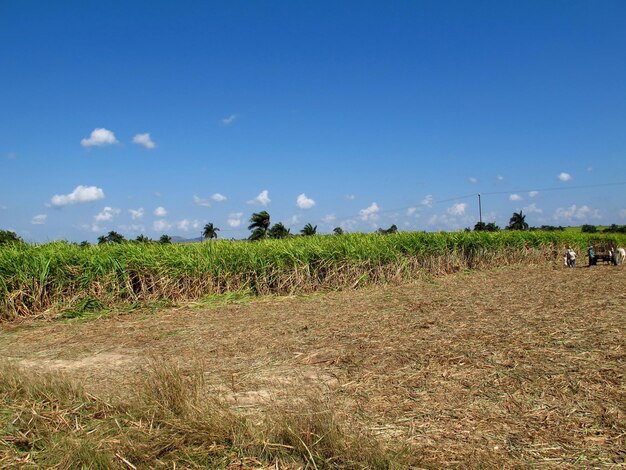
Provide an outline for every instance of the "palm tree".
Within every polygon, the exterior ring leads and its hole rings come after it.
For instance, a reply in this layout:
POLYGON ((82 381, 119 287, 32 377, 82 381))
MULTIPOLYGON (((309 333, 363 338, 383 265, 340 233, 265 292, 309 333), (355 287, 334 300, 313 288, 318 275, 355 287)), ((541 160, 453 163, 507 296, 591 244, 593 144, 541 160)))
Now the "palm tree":
POLYGON ((143 243, 148 243, 153 241, 148 237, 142 234, 138 235, 135 240, 138 242, 143 243))
POLYGON ((267 233, 270 225, 270 214, 266 211, 262 211, 258 213, 253 213, 250 219, 250 224, 247 229, 253 231, 249 238, 251 240, 259 240, 267 237, 267 233))
POLYGON ((315 226, 311 226, 313 225, 309 223, 308 222, 300 232, 303 236, 311 236, 316 235, 317 225, 315 226))
POLYGON ((218 237, 217 232, 221 230, 220 229, 216 227, 215 227, 213 223, 208 223, 204 226, 203 235, 202 233, 203 238, 208 239, 210 240, 214 238, 217 239, 218 237))
POLYGON ((160 237, 159 242, 159 243, 164 244, 170 244, 172 243, 171 239, 172 240, 170 236, 166 234, 164 234, 160 237))
POLYGON ((286 238, 290 236, 290 229, 288 229, 280 222, 275 224, 268 230, 268 234, 269 238, 276 239, 281 239, 286 238))
POLYGON ((334 234, 337 235, 342 235, 344 234, 344 230, 340 227, 335 227, 333 230, 334 234))
POLYGON ((519 214, 514 212, 509 222, 507 229, 512 230, 528 230, 529 226, 525 221, 525 215, 523 215, 523 211, 520 210, 519 214))

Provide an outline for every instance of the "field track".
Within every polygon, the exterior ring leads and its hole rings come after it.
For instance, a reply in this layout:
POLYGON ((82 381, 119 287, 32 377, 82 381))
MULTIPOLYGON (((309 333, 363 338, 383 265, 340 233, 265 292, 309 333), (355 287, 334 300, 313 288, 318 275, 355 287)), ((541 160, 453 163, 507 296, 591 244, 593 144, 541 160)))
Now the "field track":
POLYGON ((1 325, 0 354, 27 370, 60 370, 84 383, 87 389, 102 396, 132 394, 135 382, 149 359, 172 361, 188 371, 203 369, 207 386, 237 410, 251 415, 307 397, 322 397, 356 429, 369 429, 383 442, 407 443, 418 466, 505 467, 536 465, 555 468, 619 466, 626 463, 626 266, 566 269, 548 263, 543 266, 510 266, 498 269, 453 274, 427 282, 296 297, 266 297, 180 306, 152 312, 146 310, 85 321, 30 321, 1 325))

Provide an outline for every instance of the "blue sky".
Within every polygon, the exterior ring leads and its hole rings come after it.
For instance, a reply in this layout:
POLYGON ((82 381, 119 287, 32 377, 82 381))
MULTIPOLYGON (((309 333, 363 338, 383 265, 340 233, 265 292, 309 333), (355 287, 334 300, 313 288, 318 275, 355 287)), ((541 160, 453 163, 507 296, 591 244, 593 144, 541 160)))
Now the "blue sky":
POLYGON ((112 229, 129 236, 167 234, 197 237, 206 221, 216 224, 222 237, 245 238, 250 214, 263 209, 297 233, 309 221, 325 234, 338 225, 350 231, 370 231, 396 223, 401 230, 452 230, 472 226, 478 220, 477 193, 483 193, 483 219, 505 226, 512 212, 523 209, 530 225, 626 224, 626 184, 626 172, 626 1, 561 1, 253 2, 0 1, 0 228, 13 230, 30 241, 94 239, 112 229))

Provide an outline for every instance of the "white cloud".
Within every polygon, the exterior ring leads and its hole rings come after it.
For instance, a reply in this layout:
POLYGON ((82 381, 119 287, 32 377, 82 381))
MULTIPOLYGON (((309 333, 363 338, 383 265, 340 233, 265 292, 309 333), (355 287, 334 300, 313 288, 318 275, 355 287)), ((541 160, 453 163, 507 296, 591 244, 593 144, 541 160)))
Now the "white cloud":
POLYGON ((302 209, 308 209, 312 208, 316 204, 314 200, 310 198, 307 198, 305 194, 303 193, 297 197, 297 206, 302 209))
POLYGON ((137 209, 129 209, 128 212, 130 213, 131 217, 133 220, 137 220, 143 218, 144 214, 144 208, 141 208, 137 209))
POLYGON ((107 206, 102 210, 102 211, 95 216, 94 215, 94 220, 98 222, 104 221, 108 221, 112 220, 114 216, 118 215, 120 213, 120 209, 114 208, 107 206))
POLYGON ((159 206, 153 212, 155 216, 160 217, 164 217, 166 216, 168 212, 167 211, 164 207, 160 206, 159 206))
POLYGON ((419 217, 419 215, 420 209, 416 207, 409 207, 407 210, 407 216, 411 216, 415 215, 415 217, 419 217))
POLYGON ((113 132, 107 129, 103 128, 95 128, 91 133, 90 138, 85 138, 81 140, 81 145, 85 147, 98 146, 104 146, 119 143, 115 136, 113 132))
POLYGON ((380 209, 376 202, 373 202, 369 207, 360 210, 359 213, 361 220, 368 221, 374 221, 378 219, 378 213, 380 209))
POLYGON ((196 195, 194 195, 193 198, 194 204, 204 207, 211 207, 211 205, 208 199, 203 199, 196 195))
POLYGON ((231 114, 231 115, 227 117, 222 119, 222 123, 227 126, 232 124, 233 123, 234 123, 238 116, 235 114, 231 114))
POLYGON ((467 203, 457 203, 447 209, 448 214, 457 216, 464 215, 468 205, 467 203))
POLYGON ((478 179, 477 178, 472 176, 473 177, 469 177, 468 180, 471 184, 475 184, 478 183, 478 179))
POLYGON ((533 198, 539 195, 539 192, 537 191, 531 191, 528 193, 529 197, 533 198))
POLYGON ((184 219, 176 223, 177 228, 181 230, 186 232, 189 230, 191 223, 188 219, 184 219))
POLYGON ((335 214, 328 214, 322 218, 322 222, 326 223, 327 224, 331 224, 337 220, 335 214))
POLYGON ((298 215, 293 215, 289 220, 289 224, 292 225, 298 224, 300 221, 300 216, 298 215))
POLYGON ((31 224, 38 225, 45 224, 47 217, 47 215, 45 214, 37 214, 39 215, 35 215, 31 221, 31 224))
POLYGON ((154 221, 153 226, 154 231, 163 231, 167 230, 171 228, 171 224, 166 221, 166 220, 161 219, 159 220, 154 221))
POLYGON ((538 214, 543 213, 543 210, 537 207, 535 203, 533 203, 528 206, 522 208, 522 211, 528 214, 532 214, 534 213, 538 214))
POLYGON ((102 230, 100 226, 99 227, 96 223, 92 223, 94 224, 91 224, 90 229, 93 232, 101 232, 102 230))
POLYGON ((626 219, 626 209, 621 209, 619 212, 619 216, 623 219, 626 219))
POLYGON ((223 202, 227 200, 227 197, 219 193, 216 193, 211 196, 211 198, 212 200, 218 202, 223 202))
POLYGON ((136 144, 141 145, 148 149, 154 149, 156 146, 155 142, 151 139, 150 134, 151 133, 146 133, 142 134, 138 134, 133 137, 133 141, 132 142, 136 144))
POLYGON ((433 196, 429 194, 430 195, 426 195, 424 199, 421 202, 421 204, 426 206, 428 207, 432 207, 434 202, 434 200, 433 196))
POLYGON ((348 200, 353 200, 357 197, 353 194, 349 194, 344 197, 348 200))
POLYGON ((271 200, 268 195, 268 190, 263 190, 257 197, 249 201, 248 200, 248 204, 259 204, 263 206, 267 206, 271 201, 271 200))
POLYGON ((497 181, 503 181, 504 179, 505 178, 501 175, 497 175, 496 177, 497 181))
POLYGON ((569 173, 563 172, 562 172, 558 175, 558 179, 563 182, 571 181, 572 177, 569 173))
POLYGON ((521 201, 524 199, 518 194, 510 194, 509 199, 511 201, 521 201))
POLYGON ((78 185, 71 194, 63 195, 54 195, 51 199, 51 205, 57 207, 78 203, 89 202, 99 200, 105 198, 103 190, 94 186, 86 186, 78 185))
POLYGON ((596 219, 601 217, 599 212, 597 209, 593 209, 586 205, 578 207, 574 204, 567 208, 557 208, 554 214, 554 219, 557 220, 574 221, 572 220, 583 221, 591 218, 596 219))
POLYGON ((227 220, 227 224, 232 228, 237 228, 241 225, 243 213, 241 212, 237 212, 239 213, 233 213, 229 214, 229 216, 227 220))

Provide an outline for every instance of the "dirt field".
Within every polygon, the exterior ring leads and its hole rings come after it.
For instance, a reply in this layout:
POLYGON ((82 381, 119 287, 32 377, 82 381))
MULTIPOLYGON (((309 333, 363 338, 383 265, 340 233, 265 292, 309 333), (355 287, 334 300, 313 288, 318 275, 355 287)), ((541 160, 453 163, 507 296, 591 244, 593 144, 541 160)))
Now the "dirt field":
POLYGON ((626 267, 599 266, 570 269, 548 265, 463 273, 406 286, 339 292, 304 297, 205 302, 152 312, 144 311, 109 316, 94 320, 37 322, 1 326, 0 354, 29 369, 62 370, 99 395, 132 394, 135 381, 149 359, 176 361, 182 368, 203 369, 207 385, 239 411, 252 415, 303 397, 320 397, 327 401, 357 429, 370 429, 383 441, 405 442, 425 468, 444 465, 483 466, 622 467, 626 460, 626 267))

